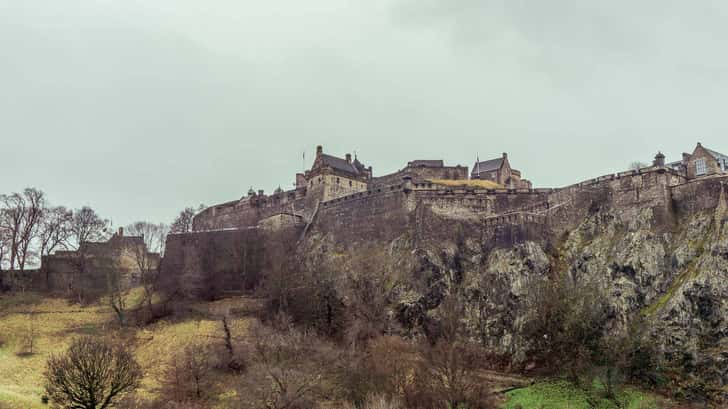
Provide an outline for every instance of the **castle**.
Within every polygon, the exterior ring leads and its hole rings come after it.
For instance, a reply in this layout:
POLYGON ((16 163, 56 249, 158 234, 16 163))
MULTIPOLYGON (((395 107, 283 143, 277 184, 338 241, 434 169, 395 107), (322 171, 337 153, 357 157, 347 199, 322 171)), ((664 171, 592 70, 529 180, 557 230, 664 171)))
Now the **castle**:
POLYGON ((509 164, 507 153, 496 159, 476 162, 471 173, 465 165, 446 166, 442 160, 413 160, 400 170, 384 176, 375 176, 373 170, 348 154, 343 158, 327 155, 319 145, 311 170, 295 175, 295 189, 287 191, 278 190, 271 195, 252 191, 240 199, 206 208, 194 216, 192 232, 168 235, 165 258, 147 251, 142 238, 124 236, 122 229, 105 243, 83 243, 78 251, 63 251, 43 258, 41 270, 28 273, 33 288, 59 291, 68 289, 82 280, 92 287, 105 288, 104 265, 120 267, 125 285, 137 284, 140 276, 139 255, 159 268, 165 285, 193 296, 211 285, 227 290, 240 290, 243 276, 260 267, 253 254, 267 254, 268 234, 283 231, 295 232, 301 242, 308 234, 328 238, 341 249, 370 242, 386 243, 404 235, 416 246, 429 240, 445 240, 453 234, 452 225, 464 224, 480 226, 479 239, 486 246, 507 247, 525 240, 549 240, 567 233, 596 208, 622 209, 627 220, 646 208, 659 225, 668 225, 679 215, 717 207, 728 179, 728 156, 704 147, 699 142, 692 153, 684 153, 680 161, 667 163, 662 153, 657 154, 650 166, 602 176, 560 188, 536 188, 509 164))
MULTIPOLYGON (((521 171, 511 168, 506 152, 500 157, 484 161, 477 160, 469 174, 467 166, 446 166, 442 160, 411 160, 402 170, 376 178, 371 166, 367 167, 349 154, 342 158, 323 153, 323 146, 317 146, 315 159, 310 170, 295 175, 295 189, 285 192, 279 189, 271 195, 266 195, 262 189, 257 192, 251 190, 241 199, 208 207, 194 217, 193 232, 256 227, 275 228, 294 225, 304 225, 312 220, 318 209, 365 194, 369 196, 398 189, 438 191, 442 193, 469 193, 492 201, 500 194, 513 194, 523 196, 523 202, 532 202, 534 197, 562 190, 558 189, 533 189, 531 181, 521 177, 521 171)), ((666 171, 671 176, 668 185, 677 185, 694 179, 728 172, 728 156, 706 148, 698 143, 692 153, 684 153, 681 161, 666 163, 662 152, 656 155, 652 165, 637 171, 642 172, 659 169, 666 171)), ((541 196, 536 202, 544 203, 545 199, 541 196)))

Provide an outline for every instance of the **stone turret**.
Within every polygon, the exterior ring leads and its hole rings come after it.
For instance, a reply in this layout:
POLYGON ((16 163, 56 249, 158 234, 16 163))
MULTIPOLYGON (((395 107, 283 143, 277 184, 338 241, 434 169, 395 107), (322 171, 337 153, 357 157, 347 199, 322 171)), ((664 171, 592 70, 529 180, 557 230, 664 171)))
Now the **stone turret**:
POLYGON ((402 179, 403 179, 403 189, 405 193, 409 193, 413 188, 412 176, 410 175, 404 175, 402 179))
POLYGON ((658 152, 655 157, 653 162, 653 166, 664 167, 665 165, 665 155, 658 151, 658 152))

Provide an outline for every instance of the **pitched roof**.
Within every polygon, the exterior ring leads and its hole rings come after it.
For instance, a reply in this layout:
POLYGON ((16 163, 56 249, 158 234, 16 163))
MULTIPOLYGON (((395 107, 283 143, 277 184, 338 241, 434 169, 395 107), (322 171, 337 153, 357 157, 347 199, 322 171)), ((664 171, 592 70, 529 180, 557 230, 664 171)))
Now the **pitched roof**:
POLYGON ((324 166, 328 166, 334 169, 353 174, 358 175, 361 173, 357 166, 352 163, 347 162, 345 159, 340 158, 325 154, 321 155, 322 162, 324 166))
POLYGON ((709 152, 713 157, 717 159, 721 157, 728 157, 728 155, 723 154, 716 151, 710 150, 712 149, 705 148, 705 150, 709 152))
POLYGON ((478 162, 477 161, 473 167, 473 174, 483 172, 491 171, 496 170, 500 168, 503 162, 504 158, 500 156, 500 158, 493 159, 485 161, 478 162))

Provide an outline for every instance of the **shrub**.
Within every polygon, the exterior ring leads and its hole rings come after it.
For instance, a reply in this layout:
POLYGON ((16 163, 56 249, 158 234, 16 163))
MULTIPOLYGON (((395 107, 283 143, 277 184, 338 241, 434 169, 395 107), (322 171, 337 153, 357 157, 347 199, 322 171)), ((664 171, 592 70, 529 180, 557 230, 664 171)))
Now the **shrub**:
POLYGON ((435 345, 426 344, 421 346, 419 353, 418 367, 413 376, 413 382, 409 384, 405 392, 405 400, 409 408, 456 408, 485 409, 495 407, 482 381, 478 376, 481 348, 467 342, 439 340, 435 345))
POLYGON ((69 407, 83 409, 101 409, 113 406, 115 400, 138 387, 142 374, 141 368, 128 351, 121 346, 114 346, 102 340, 89 337, 84 337, 74 341, 65 354, 50 356, 45 373, 45 393, 51 402, 61 407, 69 407))
POLYGON ((607 300, 599 286, 589 283, 579 283, 567 276, 553 279, 549 281, 534 283, 529 289, 528 303, 531 314, 530 318, 524 327, 524 336, 532 345, 532 355, 553 372, 565 371, 573 383, 578 383, 580 376, 593 369, 601 352, 604 329, 608 314, 607 300))
POLYGON ((417 350, 412 344, 399 337, 393 336, 382 336, 369 342, 365 350, 359 352, 352 350, 340 356, 335 367, 337 385, 342 399, 361 405, 373 394, 384 394, 390 396, 399 396, 403 394, 412 375, 416 370, 417 350))
POLYGON ((250 364, 242 379, 238 394, 242 399, 242 407, 278 409, 306 409, 315 407, 315 398, 319 395, 324 375, 330 368, 330 358, 334 353, 331 347, 323 340, 310 333, 299 331, 292 328, 277 330, 258 324, 251 329, 251 343, 247 345, 250 364))
POLYGON ((210 384, 210 376, 211 364, 210 360, 211 352, 210 348, 200 344, 192 344, 187 346, 180 352, 174 355, 168 363, 164 372, 164 376, 162 384, 162 395, 178 403, 192 401, 199 401, 205 399, 208 395, 210 384))

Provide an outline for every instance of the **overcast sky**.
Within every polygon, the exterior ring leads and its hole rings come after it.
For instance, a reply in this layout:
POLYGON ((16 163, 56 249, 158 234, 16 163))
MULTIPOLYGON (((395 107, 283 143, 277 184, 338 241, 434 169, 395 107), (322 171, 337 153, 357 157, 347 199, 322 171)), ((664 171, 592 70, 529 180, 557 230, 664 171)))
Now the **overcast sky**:
POLYGON ((53 203, 75 207, 88 204, 119 226, 139 219, 169 222, 182 207, 201 203, 212 204, 240 198, 250 188, 270 190, 290 187, 306 153, 308 167, 318 143, 335 156, 354 151, 378 176, 398 169, 411 159, 445 159, 447 163, 472 166, 477 154, 482 160, 508 152, 511 163, 538 187, 555 187, 625 169, 632 160, 650 161, 658 149, 674 160, 700 142, 713 149, 727 153, 728 1, 637 1, 311 0, 210 0, 0 0, 0 192, 12 192, 31 185, 45 190, 53 203))

